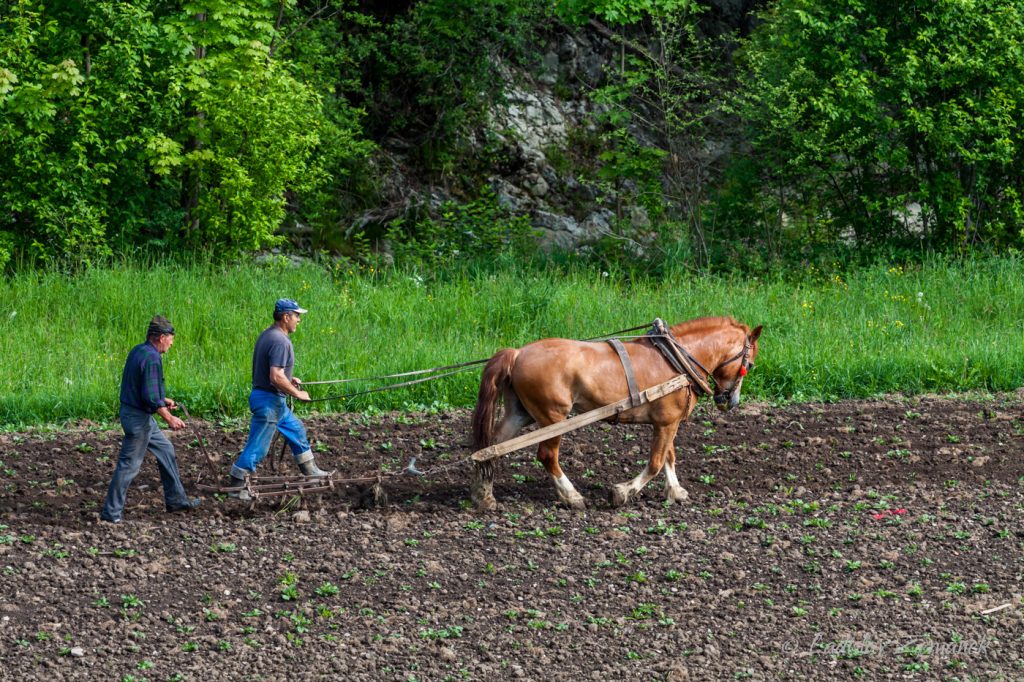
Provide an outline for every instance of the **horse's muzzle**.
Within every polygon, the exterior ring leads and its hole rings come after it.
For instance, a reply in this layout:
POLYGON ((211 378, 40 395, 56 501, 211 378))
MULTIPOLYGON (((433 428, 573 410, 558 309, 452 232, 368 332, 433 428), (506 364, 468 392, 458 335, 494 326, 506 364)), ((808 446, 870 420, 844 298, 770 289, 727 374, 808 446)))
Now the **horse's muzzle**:
POLYGON ((739 402, 739 395, 738 391, 731 390, 726 392, 718 393, 713 396, 713 400, 716 407, 721 411, 726 412, 737 406, 739 402))

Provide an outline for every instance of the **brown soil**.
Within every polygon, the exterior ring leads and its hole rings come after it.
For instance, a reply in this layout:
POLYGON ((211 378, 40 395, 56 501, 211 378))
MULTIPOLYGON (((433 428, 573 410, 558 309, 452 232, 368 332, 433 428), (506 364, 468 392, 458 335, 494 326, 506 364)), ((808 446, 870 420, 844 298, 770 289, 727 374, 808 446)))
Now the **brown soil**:
MULTIPOLYGON (((610 485, 633 477, 646 462, 649 427, 595 425, 564 438, 562 466, 591 506, 584 514, 560 508, 544 471, 524 452, 505 458, 496 485, 500 511, 481 515, 468 508, 467 413, 308 418, 306 422, 321 465, 351 479, 383 471, 388 507, 366 508, 365 485, 352 483, 304 501, 243 503, 206 496, 198 512, 164 514, 155 463, 150 456, 130 493, 125 524, 100 524, 97 513, 117 455, 121 432, 87 426, 0 436, 0 676, 4 679, 204 680, 209 679, 487 680, 738 679, 1024 679, 1022 604, 1024 479, 1024 409, 1019 395, 982 401, 923 398, 774 407, 746 404, 724 417, 702 406, 678 435, 679 475, 691 498, 682 506, 666 507, 660 478, 625 508, 611 509, 605 500, 610 485), (411 455, 427 476, 417 479, 400 473, 411 455)), ((192 430, 172 434, 188 487, 206 470, 192 430)), ((195 424, 212 449, 232 458, 244 442, 244 428, 195 424)))

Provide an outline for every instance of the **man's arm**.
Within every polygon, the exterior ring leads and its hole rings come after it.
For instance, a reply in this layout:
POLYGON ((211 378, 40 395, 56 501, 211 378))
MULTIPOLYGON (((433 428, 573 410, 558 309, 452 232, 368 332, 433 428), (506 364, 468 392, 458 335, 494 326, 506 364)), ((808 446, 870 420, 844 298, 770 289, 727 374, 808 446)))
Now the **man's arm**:
POLYGON ((281 392, 294 397, 302 401, 309 401, 310 397, 307 391, 298 388, 285 376, 284 367, 270 367, 270 379, 273 385, 278 388, 281 392))
POLYGON ((167 406, 164 406, 157 409, 156 414, 159 414, 165 421, 172 430, 178 430, 183 429, 185 425, 184 421, 172 414, 167 406))
POLYGON ((176 408, 176 403, 164 395, 161 366, 159 362, 151 360, 144 365, 143 372, 143 398, 151 407, 155 409, 155 413, 160 415, 172 430, 179 430, 185 427, 184 422, 179 418, 171 414, 170 410, 176 408))

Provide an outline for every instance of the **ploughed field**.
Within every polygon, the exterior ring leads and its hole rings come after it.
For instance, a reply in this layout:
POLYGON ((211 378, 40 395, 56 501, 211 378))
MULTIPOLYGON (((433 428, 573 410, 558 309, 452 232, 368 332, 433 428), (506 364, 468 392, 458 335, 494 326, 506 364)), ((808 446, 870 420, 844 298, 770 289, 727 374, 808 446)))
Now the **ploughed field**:
MULTIPOLYGON (((984 401, 935 397, 781 406, 745 403, 725 416, 702 405, 677 436, 678 473, 691 498, 683 505, 665 506, 662 477, 622 509, 607 506, 608 487, 635 476, 646 461, 650 427, 592 425, 563 438, 562 465, 591 507, 583 514, 556 506, 554 489, 529 450, 511 455, 497 469, 498 512, 479 514, 468 507, 468 412, 311 417, 306 422, 321 466, 350 479, 382 472, 388 506, 375 506, 365 483, 345 483, 329 494, 251 504, 207 496, 196 513, 166 515, 152 455, 131 490, 124 524, 100 524, 97 513, 116 458, 121 432, 90 427, 0 435, 0 673, 3 679, 203 680, 208 679, 488 680, 737 679, 1024 679, 1024 585, 1024 406, 1021 393, 984 401), (411 455, 425 478, 401 474, 411 455)), ((193 424, 212 450, 232 459, 244 443, 245 425, 193 424)), ((206 471, 194 430, 172 434, 187 488, 206 471)))

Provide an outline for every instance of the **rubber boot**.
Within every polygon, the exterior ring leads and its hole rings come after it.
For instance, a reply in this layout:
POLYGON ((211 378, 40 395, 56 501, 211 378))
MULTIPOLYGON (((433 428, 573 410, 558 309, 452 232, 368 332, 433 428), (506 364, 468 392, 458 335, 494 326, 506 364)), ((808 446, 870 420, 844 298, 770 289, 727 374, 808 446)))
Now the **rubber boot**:
POLYGON ((229 497, 245 501, 252 499, 246 487, 246 482, 245 478, 240 478, 231 473, 227 478, 224 487, 233 489, 227 492, 229 497))
POLYGON ((328 477, 331 473, 319 469, 316 463, 313 454, 308 450, 296 457, 296 462, 302 474, 308 477, 328 477))

